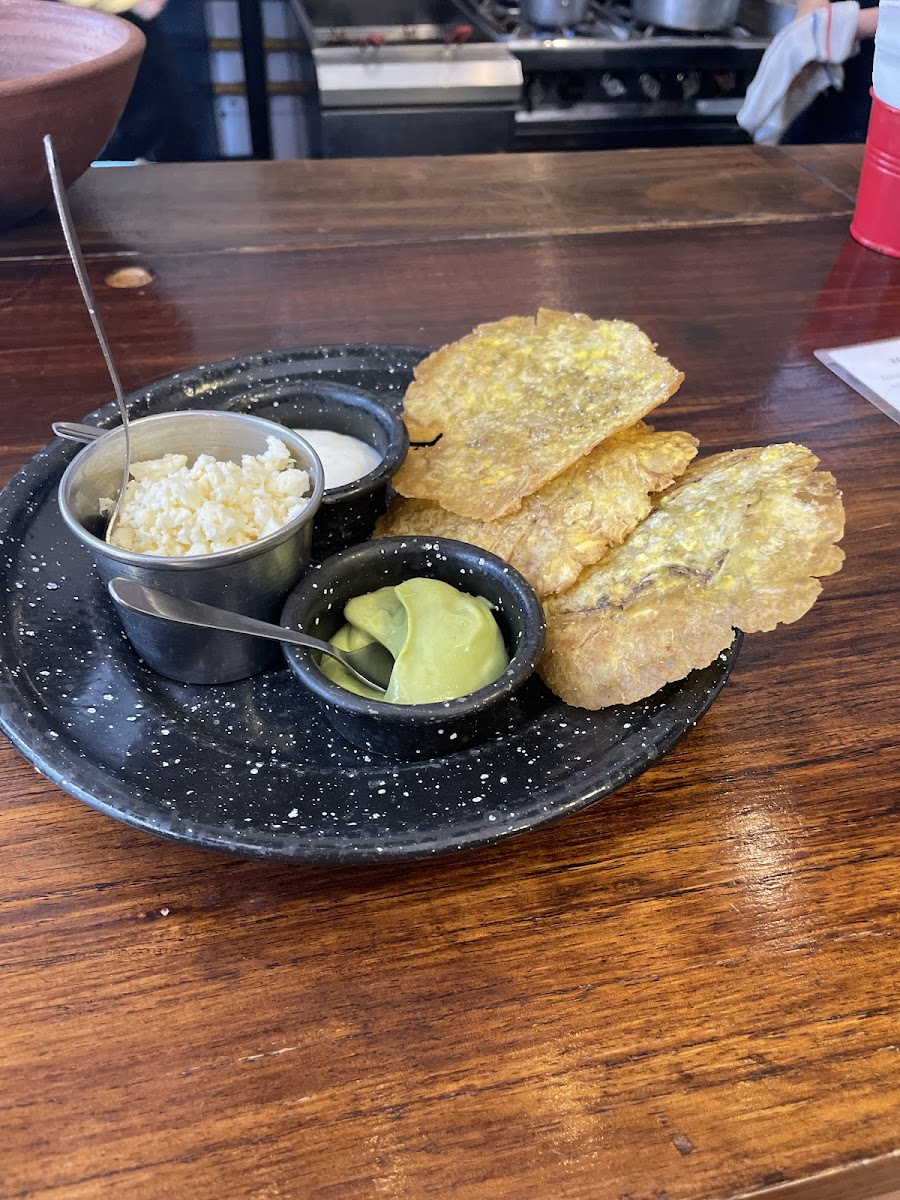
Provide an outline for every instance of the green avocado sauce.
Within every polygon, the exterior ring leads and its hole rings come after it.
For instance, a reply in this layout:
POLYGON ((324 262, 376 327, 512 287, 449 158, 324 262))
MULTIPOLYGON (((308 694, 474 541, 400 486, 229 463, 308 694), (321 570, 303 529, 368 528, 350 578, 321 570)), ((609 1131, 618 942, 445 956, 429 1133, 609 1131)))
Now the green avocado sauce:
POLYGON ((466 695, 488 685, 506 670, 509 660, 500 630, 487 600, 467 594, 437 579, 414 577, 396 586, 388 586, 350 600, 344 608, 345 623, 330 640, 338 649, 356 650, 376 640, 385 645, 396 660, 385 696, 364 685, 337 661, 323 655, 319 669, 337 685, 364 697, 401 704, 417 704, 441 702, 466 695))

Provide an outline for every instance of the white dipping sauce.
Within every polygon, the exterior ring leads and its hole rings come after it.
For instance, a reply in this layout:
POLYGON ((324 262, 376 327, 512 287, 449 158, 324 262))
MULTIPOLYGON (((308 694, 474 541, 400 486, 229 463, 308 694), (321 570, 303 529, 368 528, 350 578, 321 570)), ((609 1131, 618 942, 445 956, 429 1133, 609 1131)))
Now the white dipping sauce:
POLYGON ((324 470, 325 490, 336 488, 357 480, 368 474, 380 464, 383 456, 379 451, 357 438, 325 429, 310 429, 295 427, 295 431, 308 441, 321 459, 324 470))

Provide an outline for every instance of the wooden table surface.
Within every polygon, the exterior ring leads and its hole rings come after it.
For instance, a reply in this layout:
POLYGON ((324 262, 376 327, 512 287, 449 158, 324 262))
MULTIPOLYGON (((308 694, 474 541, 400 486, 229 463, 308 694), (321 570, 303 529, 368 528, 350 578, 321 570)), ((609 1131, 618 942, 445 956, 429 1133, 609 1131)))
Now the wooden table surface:
MULTIPOLYGON (((847 563, 801 623, 747 639, 729 683, 698 728, 646 774, 584 813, 493 849, 417 864, 350 870, 293 868, 219 858, 130 829, 91 811, 39 776, 4 740, 0 749, 0 1195, 5 1200, 167 1200, 493 1197, 597 1200, 866 1199, 900 1186, 900 1072, 897 957, 898 609, 900 429, 813 360, 814 348, 900 335, 900 262, 866 251, 847 237, 860 149, 818 147, 785 151, 742 148, 428 160, 148 167, 94 172, 73 189, 73 206, 127 388, 188 365, 265 347, 363 340, 439 344, 490 318, 550 305, 637 321, 687 377, 655 423, 696 433, 705 451, 791 439, 810 445, 845 490, 847 563), (142 286, 112 287, 136 267, 142 286)), ((48 439, 51 418, 77 418, 108 398, 108 383, 54 223, 44 219, 0 237, 0 483, 48 439)))

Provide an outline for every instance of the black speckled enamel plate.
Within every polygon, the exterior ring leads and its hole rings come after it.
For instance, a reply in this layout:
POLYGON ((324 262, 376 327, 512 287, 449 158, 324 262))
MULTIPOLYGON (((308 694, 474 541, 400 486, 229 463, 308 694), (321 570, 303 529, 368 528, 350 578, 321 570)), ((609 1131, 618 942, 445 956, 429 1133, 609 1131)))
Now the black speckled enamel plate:
MULTIPOLYGON (((87 554, 63 526, 55 499, 58 481, 78 447, 55 440, 25 467, 0 496, 0 587, 7 615, 0 632, 0 725, 28 760, 66 791, 112 817, 164 836, 241 856, 302 862, 360 862, 422 857, 496 842, 584 808, 642 772, 692 728, 719 692, 737 655, 741 635, 713 664, 637 705, 591 713, 567 707, 543 689, 527 708, 512 708, 504 734, 469 751, 428 761, 401 762, 360 751, 339 739, 286 665, 240 683, 204 688, 173 683, 145 669, 126 641, 87 554)), ((290 417, 290 389, 317 379, 336 380, 400 399, 423 350, 389 346, 348 346, 280 351, 198 368, 160 381, 130 400, 135 416, 186 407, 224 407, 290 417)), ((103 426, 116 421, 112 404, 87 419, 103 426)))

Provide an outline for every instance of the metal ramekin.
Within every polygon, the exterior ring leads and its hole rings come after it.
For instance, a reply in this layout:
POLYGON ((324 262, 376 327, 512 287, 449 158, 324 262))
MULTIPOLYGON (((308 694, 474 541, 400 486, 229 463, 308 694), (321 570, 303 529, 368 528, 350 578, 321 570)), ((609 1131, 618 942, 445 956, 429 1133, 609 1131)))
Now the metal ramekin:
MULTIPOLYGON (((311 493, 305 508, 281 529, 245 546, 210 554, 182 557, 164 557, 135 553, 107 544, 103 539, 106 520, 100 513, 99 498, 116 495, 121 481, 125 437, 119 426, 82 450, 65 471, 59 487, 59 506, 67 526, 91 553, 103 583, 121 575, 173 594, 269 621, 277 621, 285 598, 309 565, 313 520, 322 500, 324 481, 321 463, 311 446, 298 433, 260 418, 232 412, 191 410, 150 416, 132 422, 132 462, 148 461, 173 452, 187 455, 189 463, 205 452, 218 459, 239 461, 244 454, 259 455, 267 449, 267 436, 274 436, 287 445, 297 466, 310 475, 311 493)), ((158 673, 181 682, 206 684, 230 682, 257 673, 279 655, 277 644, 242 635, 185 627, 157 618, 136 614, 116 605, 126 635, 142 659, 158 673)))

